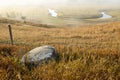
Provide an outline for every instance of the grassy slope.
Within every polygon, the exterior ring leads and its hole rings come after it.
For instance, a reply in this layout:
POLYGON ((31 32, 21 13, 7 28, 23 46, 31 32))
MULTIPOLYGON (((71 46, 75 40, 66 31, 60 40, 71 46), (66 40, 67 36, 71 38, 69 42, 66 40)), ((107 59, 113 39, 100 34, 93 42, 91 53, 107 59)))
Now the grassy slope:
MULTIPOLYGON (((34 25, 30 23, 24 24, 22 22, 8 21, 6 22, 11 22, 12 28, 14 39, 14 43, 18 45, 20 44, 27 45, 32 45, 37 46, 46 44, 55 45, 75 46, 80 46, 82 48, 92 48, 90 47, 99 48, 107 48, 118 49, 116 48, 120 47, 119 42, 120 44, 120 35, 119 37, 120 31, 120 23, 118 22, 109 23, 105 24, 81 27, 64 27, 66 28, 60 27, 50 27, 46 25, 34 25), (49 27, 50 28, 45 28, 45 27, 49 27), (42 27, 39 27, 40 26, 42 27)), ((5 44, 9 43, 9 36, 7 24, 4 20, 4 22, 0 23, 0 33, 1 31, 0 38, 0 42, 5 44)))
POLYGON ((5 80, 10 79, 19 80, 23 79, 24 80, 30 79, 31 80, 37 80, 41 79, 46 80, 50 79, 51 80, 55 79, 56 80, 80 80, 87 79, 94 80, 92 79, 100 80, 109 79, 113 80, 114 79, 118 80, 120 77, 120 47, 120 22, 116 22, 98 25, 82 27, 67 27, 63 28, 59 27, 58 28, 54 27, 46 28, 46 25, 37 25, 29 23, 25 24, 21 23, 23 22, 18 22, 10 20, 5 20, 1 19, 0 22, 0 72, 1 80, 5 80), (22 66, 19 62, 19 58, 24 54, 33 48, 37 46, 46 45, 54 45, 56 49, 59 54, 59 62, 54 62, 54 61, 48 64, 43 64, 42 66, 38 67, 31 71, 27 71, 29 70, 24 66, 22 66), (7 22, 11 23, 14 37, 14 41, 15 45, 11 46, 7 43, 9 43, 9 36, 8 31, 7 22))

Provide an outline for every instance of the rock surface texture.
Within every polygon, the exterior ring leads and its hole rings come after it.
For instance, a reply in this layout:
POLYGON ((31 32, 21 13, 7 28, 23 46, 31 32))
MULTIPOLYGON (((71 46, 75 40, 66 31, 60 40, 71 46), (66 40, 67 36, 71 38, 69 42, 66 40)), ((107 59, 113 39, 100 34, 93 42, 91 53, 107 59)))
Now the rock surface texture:
POLYGON ((54 47, 50 46, 40 46, 42 47, 38 47, 30 51, 22 57, 21 62, 25 64, 27 63, 32 64, 37 63, 35 64, 39 64, 43 61, 47 61, 51 59, 56 59, 57 57, 57 55, 54 47))

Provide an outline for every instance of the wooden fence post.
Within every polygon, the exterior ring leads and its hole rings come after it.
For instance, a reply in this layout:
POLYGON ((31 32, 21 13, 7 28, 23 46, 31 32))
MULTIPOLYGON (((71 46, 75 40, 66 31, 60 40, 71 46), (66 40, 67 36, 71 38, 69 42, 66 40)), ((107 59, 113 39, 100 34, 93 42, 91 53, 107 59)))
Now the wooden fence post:
POLYGON ((13 46, 13 38, 11 25, 10 24, 8 25, 10 37, 11 43, 13 46))

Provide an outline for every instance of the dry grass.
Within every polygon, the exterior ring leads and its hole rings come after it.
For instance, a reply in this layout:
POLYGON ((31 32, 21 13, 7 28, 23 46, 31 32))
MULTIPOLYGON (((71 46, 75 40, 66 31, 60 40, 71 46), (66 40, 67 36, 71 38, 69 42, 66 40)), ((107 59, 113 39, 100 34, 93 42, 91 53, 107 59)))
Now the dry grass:
MULTIPOLYGON (((91 26, 81 27, 64 27, 66 28, 60 27, 53 27, 47 28, 28 25, 24 24, 25 25, 21 25, 21 23, 12 24, 12 29, 14 38, 14 42, 15 44, 32 45, 38 46, 46 44, 55 45, 56 45, 79 46, 83 48, 92 48, 90 47, 99 48, 109 48, 113 49, 114 48, 116 49, 120 47, 120 23, 118 22, 114 22, 112 23, 104 24, 91 26)), ((6 23, 1 23, 0 26, 0 42, 5 44, 9 43, 9 35, 8 28, 6 23)))
MULTIPOLYGON (((4 52, 0 52, 3 54, 0 54, 0 72, 1 80, 34 80, 32 79, 37 80, 85 80, 83 79, 90 80, 109 80, 107 79, 114 80, 119 80, 120 78, 120 56, 119 54, 120 52, 111 50, 99 50, 101 51, 95 50, 91 50, 87 51, 79 50, 79 52, 75 53, 71 51, 71 50, 71 48, 67 49, 69 50, 72 52, 66 51, 63 52, 65 53, 60 53, 58 62, 52 61, 47 64, 42 64, 41 66, 37 67, 36 67, 31 71, 28 70, 25 66, 21 64, 18 58, 13 55, 11 56, 4 56, 3 53, 5 54, 4 52), (65 52, 69 52, 68 54, 65 52)), ((14 47, 9 47, 9 49, 12 49, 14 47)), ((16 52, 18 51, 17 49, 16 52)), ((15 48, 17 48, 16 46, 15 48)))
POLYGON ((1 76, 0 80, 52 80, 119 80, 120 78, 120 34, 120 22, 115 22, 98 25, 81 27, 54 27, 46 28, 42 26, 40 28, 37 24, 37 26, 33 26, 29 24, 24 24, 20 22, 15 23, 14 21, 9 21, 8 19, 8 22, 13 22, 12 27, 14 38, 14 46, 10 46, 9 36, 7 24, 6 22, 2 23, 0 19, 0 76, 1 76), (41 65, 42 66, 37 67, 31 71, 28 70, 25 66, 21 64, 19 60, 23 54, 24 54, 33 48, 37 46, 41 46, 42 45, 50 45, 55 46, 56 50, 59 54, 59 58, 57 62, 55 61, 50 61, 50 63, 41 65))

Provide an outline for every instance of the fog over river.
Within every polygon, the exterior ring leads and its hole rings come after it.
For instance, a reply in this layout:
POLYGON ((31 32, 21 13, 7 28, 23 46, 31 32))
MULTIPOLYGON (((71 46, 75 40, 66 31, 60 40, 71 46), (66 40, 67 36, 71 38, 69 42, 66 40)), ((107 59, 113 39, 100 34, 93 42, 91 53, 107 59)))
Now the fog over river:
POLYGON ((87 19, 110 19, 114 17, 108 13, 107 10, 114 9, 119 9, 120 7, 120 0, 0 0, 0 16, 6 18, 14 19, 19 20, 23 20, 30 21, 38 23, 48 24, 52 25, 55 24, 59 25, 60 24, 65 24, 69 25, 74 24, 88 23, 87 19))

